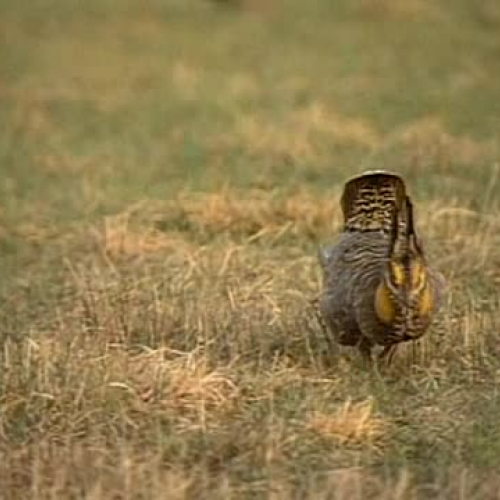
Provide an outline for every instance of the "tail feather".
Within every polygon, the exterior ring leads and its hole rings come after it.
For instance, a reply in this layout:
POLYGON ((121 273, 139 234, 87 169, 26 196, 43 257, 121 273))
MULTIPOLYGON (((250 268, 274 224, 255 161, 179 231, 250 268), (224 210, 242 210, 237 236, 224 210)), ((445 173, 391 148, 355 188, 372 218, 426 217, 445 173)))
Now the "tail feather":
POLYGON ((357 176, 346 183, 341 200, 341 205, 344 217, 345 231, 372 231, 377 230, 390 231, 394 214, 400 211, 405 202, 406 192, 404 181, 398 175, 383 171, 373 171, 357 176))
POLYGON ((406 195, 403 203, 400 209, 395 211, 392 215, 392 222, 390 230, 391 238, 389 248, 389 257, 398 259, 399 261, 404 262, 416 255, 423 256, 423 250, 419 242, 414 223, 414 213, 413 204, 410 197, 406 195))

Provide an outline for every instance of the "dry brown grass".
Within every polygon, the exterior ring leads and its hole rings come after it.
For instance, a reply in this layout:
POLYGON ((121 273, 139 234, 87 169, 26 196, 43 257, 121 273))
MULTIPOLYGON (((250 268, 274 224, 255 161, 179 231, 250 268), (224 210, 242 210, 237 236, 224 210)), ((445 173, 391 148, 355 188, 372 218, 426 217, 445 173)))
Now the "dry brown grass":
MULTIPOLYGON (((171 213, 169 204, 140 204, 109 219, 95 236, 96 250, 84 263, 68 263, 65 299, 37 318, 20 341, 3 339, 3 384, 1 433, 7 452, 0 474, 3 484, 22 495, 24 483, 38 499, 83 489, 90 498, 108 498, 127 489, 132 496, 163 497, 167 483, 175 498, 190 498, 208 490, 213 498, 237 498, 242 495, 269 494, 276 498, 290 498, 295 492, 288 467, 291 460, 315 462, 307 498, 329 498, 326 491, 336 485, 336 498, 385 498, 389 491, 397 498, 420 498, 418 482, 410 474, 384 480, 365 469, 390 457, 394 446, 408 446, 408 432, 447 448, 454 439, 465 444, 472 429, 470 386, 488 386, 497 370, 492 332, 499 320, 498 304, 485 307, 468 295, 468 281, 481 266, 495 262, 496 232, 490 232, 485 246, 482 229, 454 209, 439 218, 421 217, 422 230, 457 248, 455 253, 435 245, 438 260, 451 282, 451 299, 435 330, 420 345, 416 359, 411 345, 401 351, 383 383, 370 380, 347 350, 333 357, 306 305, 319 286, 314 254, 293 245, 267 244, 265 253, 255 238, 237 242, 244 221, 259 221, 259 231, 295 223, 301 238, 326 231, 333 213, 330 197, 317 198, 315 205, 303 192, 279 202, 258 193, 244 201, 229 190, 199 198, 182 197, 175 202, 198 227, 185 233, 178 228, 150 229, 138 221, 157 221, 160 214, 171 213), (219 235, 203 248, 191 240, 193 234, 208 230, 219 235), (314 207, 320 223, 303 221, 304 207, 314 207), (254 467, 261 471, 260 479, 240 481, 254 467), (144 238, 151 230, 158 242, 144 238), (477 261, 478 251, 484 252, 484 263, 477 261)), ((454 484, 437 478, 427 486, 453 498, 454 484)), ((475 475, 463 483, 466 492, 475 488, 475 475)))
POLYGON ((328 198, 318 199, 314 193, 303 189, 287 197, 262 190, 239 192, 225 188, 221 191, 212 193, 184 193, 169 202, 141 202, 119 214, 105 217, 103 230, 92 230, 93 237, 103 252, 111 257, 122 255, 140 257, 151 253, 185 249, 187 254, 196 250, 198 242, 206 243, 228 237, 238 243, 254 243, 265 240, 266 244, 278 245, 282 240, 302 238, 316 240, 322 236, 326 237, 331 231, 340 226, 340 215, 337 192, 328 198))
POLYGON ((384 436, 388 426, 383 419, 376 415, 373 400, 369 400, 357 403, 347 400, 341 408, 339 408, 335 414, 331 415, 323 413, 315 413, 310 418, 309 427, 327 439, 337 440, 342 445, 356 444, 366 446, 377 446, 384 436))

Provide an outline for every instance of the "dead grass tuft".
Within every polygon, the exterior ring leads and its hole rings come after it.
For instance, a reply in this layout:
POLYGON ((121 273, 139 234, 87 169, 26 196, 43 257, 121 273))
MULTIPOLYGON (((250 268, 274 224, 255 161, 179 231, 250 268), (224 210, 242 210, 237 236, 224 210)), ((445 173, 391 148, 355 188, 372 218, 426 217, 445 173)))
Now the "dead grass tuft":
POLYGON ((192 251, 192 245, 176 231, 163 232, 154 226, 154 220, 146 220, 151 214, 151 208, 142 203, 130 207, 117 215, 105 217, 102 231, 96 230, 92 231, 99 246, 105 254, 112 259, 123 257, 139 257, 169 250, 178 250, 183 248, 187 251, 192 251), (136 221, 137 217, 141 217, 145 223, 138 225, 136 221))
POLYGON ((207 360, 197 354, 196 350, 189 353, 181 353, 160 349, 145 354, 133 357, 129 363, 129 375, 133 381, 133 385, 138 389, 138 394, 142 401, 153 404, 157 411, 161 408, 169 412, 176 412, 184 418, 194 414, 201 425, 205 426, 209 413, 216 413, 220 419, 224 411, 228 411, 239 396, 239 390, 229 374, 223 369, 209 369, 207 360))
POLYGON ((319 412, 312 415, 309 420, 308 427, 328 439, 332 439, 343 445, 348 444, 378 446, 383 438, 387 438, 387 433, 389 426, 387 421, 375 413, 374 405, 374 401, 370 399, 365 401, 357 403, 347 400, 335 414, 328 414, 319 412))

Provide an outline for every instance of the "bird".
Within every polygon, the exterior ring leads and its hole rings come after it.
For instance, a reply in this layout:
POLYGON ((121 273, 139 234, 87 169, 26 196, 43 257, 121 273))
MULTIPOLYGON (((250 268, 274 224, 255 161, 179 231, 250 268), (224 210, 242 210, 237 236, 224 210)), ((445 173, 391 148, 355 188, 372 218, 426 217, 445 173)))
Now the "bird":
POLYGON ((373 364, 372 349, 376 346, 383 347, 378 357, 390 364, 400 343, 417 340, 425 334, 443 303, 445 284, 444 276, 429 264, 423 243, 416 231, 413 202, 407 193, 406 184, 400 175, 391 172, 379 170, 365 172, 349 180, 345 184, 340 203, 344 219, 344 225, 337 242, 319 249, 318 256, 324 284, 317 299, 317 307, 321 322, 329 337, 341 345, 357 347, 363 358, 373 364))

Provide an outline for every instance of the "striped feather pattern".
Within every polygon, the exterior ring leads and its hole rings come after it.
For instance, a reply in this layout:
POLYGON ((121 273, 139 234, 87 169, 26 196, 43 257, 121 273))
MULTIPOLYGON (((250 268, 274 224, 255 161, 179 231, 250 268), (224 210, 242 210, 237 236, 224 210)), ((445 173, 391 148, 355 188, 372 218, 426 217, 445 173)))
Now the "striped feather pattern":
POLYGON ((345 226, 336 244, 321 249, 319 254, 323 275, 323 289, 318 303, 319 311, 333 338, 340 344, 353 346, 357 345, 365 356, 370 356, 370 348, 377 344, 385 347, 383 354, 393 355, 395 346, 401 342, 418 339, 425 333, 442 301, 444 280, 440 274, 428 265, 414 227, 413 205, 407 194, 403 180, 395 174, 380 172, 370 172, 347 182, 341 201, 345 222, 345 226))

